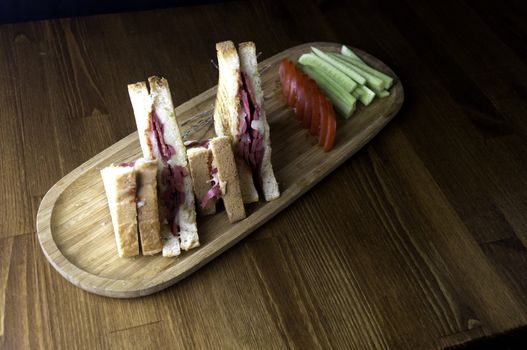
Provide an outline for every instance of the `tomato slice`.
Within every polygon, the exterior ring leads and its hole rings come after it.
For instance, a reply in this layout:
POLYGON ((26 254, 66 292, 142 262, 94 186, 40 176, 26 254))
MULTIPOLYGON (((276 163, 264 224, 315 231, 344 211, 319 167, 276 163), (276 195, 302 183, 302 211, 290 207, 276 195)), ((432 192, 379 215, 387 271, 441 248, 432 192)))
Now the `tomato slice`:
POLYGON ((328 117, 327 123, 326 138, 324 144, 324 151, 328 152, 332 149, 334 144, 336 133, 336 118, 334 110, 332 105, 330 101, 326 99, 325 107, 325 112, 328 117))
POLYGON ((332 104, 324 95, 313 80, 296 68, 293 62, 287 59, 283 59, 279 66, 279 75, 283 93, 289 106, 295 110, 296 118, 301 121, 304 127, 310 130, 311 135, 318 136, 318 143, 326 152, 332 149, 334 145, 336 132, 336 119, 334 110, 332 104))
POLYGON ((318 89, 317 84, 314 80, 308 78, 309 92, 308 96, 310 104, 310 113, 305 115, 303 121, 304 128, 308 129, 315 128, 316 130, 318 124, 318 120, 320 117, 320 112, 318 106, 320 102, 319 97, 320 93, 318 89), (313 127, 313 122, 315 124, 313 127))
POLYGON ((304 97, 305 97, 304 104, 304 115, 302 119, 304 118, 308 118, 312 119, 312 88, 311 79, 306 75, 304 75, 304 92, 305 90, 304 97))
POLYGON ((319 144, 320 146, 324 146, 326 140, 328 125, 328 120, 329 118, 328 113, 326 109, 326 99, 324 96, 320 95, 319 105, 320 113, 320 123, 319 144))
POLYGON ((297 116, 302 118, 305 117, 305 111, 304 111, 306 96, 306 77, 303 73, 298 75, 297 84, 296 102, 295 105, 295 112, 297 116))
POLYGON ((321 94, 315 82, 311 79, 311 90, 312 110, 310 130, 311 134, 318 137, 320 130, 320 116, 321 116, 319 104, 320 104, 320 98, 321 94))
POLYGON ((296 102, 298 83, 298 76, 299 76, 298 72, 294 66, 291 70, 291 77, 289 83, 289 87, 288 104, 290 107, 294 107, 296 102))

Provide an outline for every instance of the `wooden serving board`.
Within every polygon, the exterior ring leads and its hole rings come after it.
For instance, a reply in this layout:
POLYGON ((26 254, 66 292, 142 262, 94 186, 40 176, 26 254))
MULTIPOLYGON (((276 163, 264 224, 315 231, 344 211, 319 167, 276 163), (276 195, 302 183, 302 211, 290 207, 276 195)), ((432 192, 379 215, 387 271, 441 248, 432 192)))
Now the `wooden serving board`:
MULTIPOLYGON (((44 254, 61 275, 75 285, 90 292, 111 297, 126 298, 144 296, 166 288, 191 274, 229 248, 277 214, 327 175, 356 152, 380 131, 398 113, 404 98, 403 87, 397 78, 389 97, 376 100, 366 108, 358 103, 357 109, 350 120, 338 120, 335 148, 327 154, 316 144, 316 140, 296 121, 282 96, 278 75, 278 67, 280 60, 286 57, 296 61, 300 55, 309 51, 311 45, 330 51, 339 51, 340 44, 318 42, 305 44, 289 49, 260 63, 266 110, 271 127, 272 161, 276 177, 280 185, 281 197, 271 202, 248 206, 248 218, 235 224, 230 224, 223 210, 212 216, 197 219, 201 246, 185 253, 176 258, 164 258, 160 255, 122 259, 117 257, 116 249, 110 215, 99 170, 111 163, 133 160, 142 156, 137 133, 131 134, 86 162, 57 182, 48 192, 41 202, 37 216, 37 233, 44 254)), ((216 88, 212 88, 176 108, 176 113, 184 139, 205 139, 213 134, 212 115, 216 88)), ((367 53, 356 50, 366 62, 396 78, 395 74, 383 63, 367 53)))

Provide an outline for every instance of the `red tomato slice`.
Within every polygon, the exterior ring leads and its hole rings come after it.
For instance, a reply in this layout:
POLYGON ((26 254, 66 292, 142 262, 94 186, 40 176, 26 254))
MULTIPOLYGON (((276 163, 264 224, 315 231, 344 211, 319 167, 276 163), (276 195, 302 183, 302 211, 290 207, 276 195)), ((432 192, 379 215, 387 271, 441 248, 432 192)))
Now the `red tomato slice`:
POLYGON ((312 128, 317 129, 318 121, 320 117, 320 111, 318 105, 320 102, 319 98, 320 94, 317 85, 313 79, 309 79, 307 84, 309 85, 309 93, 308 97, 311 105, 310 107, 311 113, 305 115, 304 122, 304 128, 313 130, 312 128), (312 124, 315 123, 315 126, 312 124))
POLYGON ((290 107, 294 108, 297 120, 300 120, 305 128, 309 129, 311 134, 319 137, 319 144, 326 152, 332 149, 335 141, 336 129, 336 119, 334 110, 332 104, 322 93, 314 81, 297 69, 292 61, 285 59, 279 64, 279 75, 283 93, 290 107))
POLYGON ((306 96, 306 76, 303 74, 299 74, 297 81, 297 91, 296 96, 295 111, 296 115, 301 117, 305 116, 305 111, 304 111, 306 96))
POLYGON ((286 59, 284 59, 280 62, 279 67, 279 75, 280 81, 281 83, 284 79, 285 69, 286 59))
MULTIPOLYGON (((286 59, 285 59, 281 62, 280 66, 283 76, 281 76, 282 89, 284 96, 289 103, 291 80, 295 75, 295 69, 294 65, 290 60, 286 59)), ((280 68, 279 70, 279 75, 280 73, 280 68)))
POLYGON ((336 133, 336 119, 334 110, 332 105, 330 101, 326 99, 325 104, 326 105, 325 112, 328 117, 327 123, 326 138, 324 144, 324 151, 328 152, 328 151, 332 149, 334 144, 336 133))
POLYGON ((321 95, 320 98, 319 108, 320 110, 320 123, 319 144, 320 146, 324 146, 326 140, 328 125, 328 121, 329 117, 328 113, 326 109, 326 101, 327 101, 325 97, 321 95))
POLYGON ((311 85, 311 90, 312 110, 310 130, 311 134, 315 136, 318 136, 320 132, 320 118, 321 114, 319 104, 320 106, 320 98, 321 94, 316 84, 313 80, 310 80, 311 85))
POLYGON ((312 92, 312 87, 311 80, 308 76, 304 74, 304 84, 305 82, 304 88, 305 92, 304 97, 305 97, 304 104, 304 116, 302 117, 312 119, 312 99, 313 101, 312 92))
POLYGON ((290 107, 294 107, 296 103, 297 95, 297 91, 298 87, 299 79, 301 75, 292 62, 290 61, 291 76, 289 90, 288 103, 290 107))

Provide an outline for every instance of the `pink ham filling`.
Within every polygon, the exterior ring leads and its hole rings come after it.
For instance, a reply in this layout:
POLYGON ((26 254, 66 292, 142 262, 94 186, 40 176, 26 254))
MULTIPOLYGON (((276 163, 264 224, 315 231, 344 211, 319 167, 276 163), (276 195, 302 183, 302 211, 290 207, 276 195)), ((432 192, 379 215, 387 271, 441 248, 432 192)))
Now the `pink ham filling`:
POLYGON ((248 76, 246 74, 242 74, 241 104, 244 112, 245 112, 243 117, 240 121, 240 136, 237 149, 238 154, 250 165, 258 181, 257 183, 261 185, 261 178, 260 173, 264 150, 263 139, 263 135, 256 129, 252 127, 252 121, 258 121, 260 118, 260 109, 256 102, 250 83, 248 76))
POLYGON ((184 183, 184 177, 188 175, 186 168, 178 165, 167 164, 175 151, 171 145, 166 144, 163 135, 163 126, 156 113, 151 111, 149 121, 150 123, 148 133, 154 155, 163 162, 164 167, 161 173, 161 179, 164 190, 161 194, 164 204, 167 210, 167 220, 171 228, 172 234, 177 235, 179 229, 177 216, 180 206, 185 202, 184 183))
POLYGON ((201 208, 203 208, 207 205, 210 200, 214 198, 217 199, 221 198, 221 191, 219 183, 219 181, 217 173, 217 169, 211 167, 210 169, 211 181, 211 187, 203 197, 200 204, 201 208))
POLYGON ((154 154, 160 155, 165 165, 171 157, 175 152, 174 148, 170 145, 166 144, 164 139, 163 132, 164 128, 157 115, 154 109, 150 114, 149 123, 149 127, 148 134, 153 147, 155 147, 154 154))
POLYGON ((126 162, 124 162, 117 164, 117 166, 122 167, 133 167, 135 165, 135 161, 133 159, 132 161, 126 162))
POLYGON ((161 174, 161 180, 165 188, 162 194, 163 201, 167 211, 167 220, 171 228, 173 234, 176 235, 179 230, 177 216, 180 206, 185 202, 184 184, 184 177, 188 175, 187 171, 184 167, 176 165, 165 164, 161 174))

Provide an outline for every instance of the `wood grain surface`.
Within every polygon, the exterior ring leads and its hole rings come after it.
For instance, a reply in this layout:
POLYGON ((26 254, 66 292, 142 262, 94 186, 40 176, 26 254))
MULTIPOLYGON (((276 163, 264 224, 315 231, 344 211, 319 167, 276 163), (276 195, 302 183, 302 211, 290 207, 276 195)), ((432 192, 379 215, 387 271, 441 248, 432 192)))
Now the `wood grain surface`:
MULTIPOLYGON (((110 164, 130 161, 142 156, 137 131, 131 134, 86 162, 57 182, 47 193, 40 204, 37 215, 37 234, 44 253, 52 265, 69 281, 83 289, 100 295, 123 298, 137 297, 151 294, 174 284, 206 264, 275 216, 363 147, 395 116, 403 104, 404 96, 402 84, 391 69, 372 56, 357 49, 353 49, 367 64, 393 77, 395 82, 388 97, 374 100, 367 108, 359 105, 350 119, 339 120, 335 144, 331 152, 324 152, 313 136, 296 121, 283 96, 278 73, 280 63, 285 57, 295 62, 302 54, 311 52, 311 47, 316 47, 327 52, 339 52, 341 45, 336 43, 315 42, 302 44, 286 50, 260 63, 262 88, 264 92, 264 105, 271 130, 272 157, 273 169, 281 190, 280 198, 270 201, 248 206, 247 218, 235 224, 230 224, 224 211, 218 210, 217 215, 198 218, 198 227, 200 246, 173 259, 165 258, 159 254, 151 257, 141 256, 130 259, 119 258, 116 253, 114 234, 105 192, 99 171, 110 164)), ((213 112, 217 88, 213 87, 176 108, 176 115, 185 141, 193 140, 202 141, 214 137, 213 112)))
MULTIPOLYGON (((238 1, 153 11, 0 25, 0 194, 3 205, 0 211, 0 349, 215 348, 267 348, 425 349, 442 348, 525 328, 527 324, 527 71, 527 10, 523 1, 513 0, 504 3, 485 1, 322 1, 238 1), (254 40, 264 59, 301 43, 315 41, 344 42, 373 54, 397 72, 405 87, 405 104, 397 117, 366 147, 276 217, 190 277, 172 287, 148 297, 129 300, 110 299, 88 293, 70 284, 49 264, 40 249, 35 228, 36 211, 45 192, 67 173, 135 130, 125 84, 157 73, 170 80, 176 106, 216 85, 217 71, 208 63, 215 55, 214 42, 254 40)), ((504 335, 495 348, 508 345, 504 335)))

